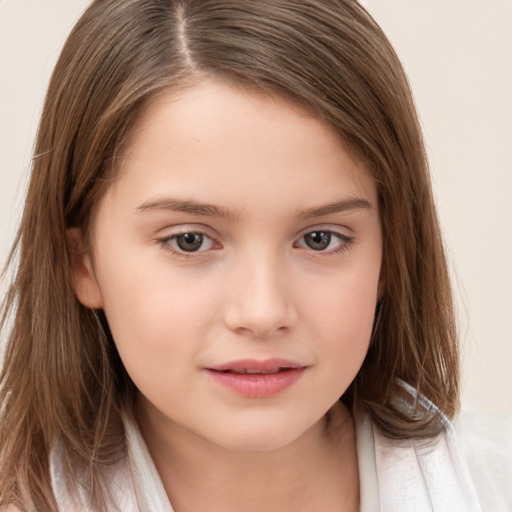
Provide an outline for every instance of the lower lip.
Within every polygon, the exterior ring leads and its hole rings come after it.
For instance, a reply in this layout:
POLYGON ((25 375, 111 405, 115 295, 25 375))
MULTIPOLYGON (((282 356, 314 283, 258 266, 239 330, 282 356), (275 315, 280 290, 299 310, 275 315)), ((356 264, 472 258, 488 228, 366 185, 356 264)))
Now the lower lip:
POLYGON ((293 368, 276 373, 262 374, 242 374, 230 372, 225 372, 213 370, 206 370, 211 377, 217 382, 229 389, 242 396, 250 398, 266 398, 274 396, 282 392, 294 384, 301 376, 305 368, 293 368))

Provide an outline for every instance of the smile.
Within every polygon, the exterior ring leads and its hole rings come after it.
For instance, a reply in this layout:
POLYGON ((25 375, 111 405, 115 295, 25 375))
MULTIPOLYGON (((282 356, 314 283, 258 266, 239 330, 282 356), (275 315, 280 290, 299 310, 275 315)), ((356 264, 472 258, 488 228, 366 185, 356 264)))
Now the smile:
POLYGON ((263 361, 251 360, 237 361, 205 369, 215 382, 235 393, 248 398, 269 398, 282 392, 294 384, 302 375, 307 367, 291 361, 272 359, 263 361))

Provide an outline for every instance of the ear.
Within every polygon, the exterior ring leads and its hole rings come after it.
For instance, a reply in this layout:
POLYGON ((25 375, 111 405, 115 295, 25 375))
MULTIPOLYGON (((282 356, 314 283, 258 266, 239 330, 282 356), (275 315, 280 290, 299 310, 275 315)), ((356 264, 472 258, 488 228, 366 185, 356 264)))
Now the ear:
POLYGON ((66 231, 66 239, 68 251, 70 257, 74 291, 79 301, 85 306, 92 309, 99 309, 103 307, 103 300, 100 288, 94 271, 91 254, 86 247, 83 232, 80 228, 71 228, 66 231))

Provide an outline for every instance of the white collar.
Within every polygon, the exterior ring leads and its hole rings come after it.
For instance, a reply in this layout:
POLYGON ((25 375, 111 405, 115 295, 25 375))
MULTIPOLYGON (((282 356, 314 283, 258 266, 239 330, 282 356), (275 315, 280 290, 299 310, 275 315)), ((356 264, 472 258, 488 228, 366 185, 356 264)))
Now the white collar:
POLYGON ((357 450, 360 480, 361 499, 360 512, 483 512, 457 437, 452 425, 444 417, 445 430, 434 439, 426 440, 392 440, 385 437, 372 424, 368 415, 358 411, 355 416, 357 450))

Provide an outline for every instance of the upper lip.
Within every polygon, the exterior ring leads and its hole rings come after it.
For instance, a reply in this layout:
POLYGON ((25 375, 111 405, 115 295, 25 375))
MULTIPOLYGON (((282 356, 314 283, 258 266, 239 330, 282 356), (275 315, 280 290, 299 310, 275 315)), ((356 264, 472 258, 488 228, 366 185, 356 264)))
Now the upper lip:
POLYGON ((293 369, 304 368, 306 365, 294 361, 276 358, 262 360, 250 359, 238 360, 225 363, 208 367, 208 370, 222 371, 237 370, 244 370, 262 372, 267 372, 279 369, 293 369))

